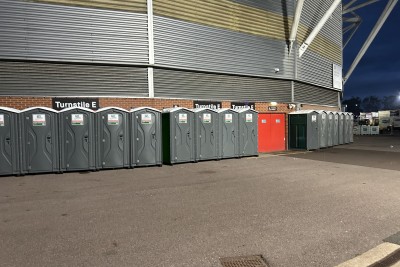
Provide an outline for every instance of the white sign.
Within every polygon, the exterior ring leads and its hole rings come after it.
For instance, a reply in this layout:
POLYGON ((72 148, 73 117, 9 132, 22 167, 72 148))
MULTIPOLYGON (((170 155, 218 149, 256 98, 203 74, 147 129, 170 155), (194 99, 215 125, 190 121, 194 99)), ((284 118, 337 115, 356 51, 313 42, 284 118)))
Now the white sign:
POLYGON ((225 123, 232 123, 233 119, 233 115, 228 113, 229 114, 225 114, 225 123))
POLYGON ((276 119, 276 123, 279 124, 281 122, 280 119, 276 119))
POLYGON ((333 118, 332 114, 329 114, 329 119, 332 119, 333 118))
POLYGON ((312 115, 312 122, 316 122, 317 120, 317 116, 316 115, 312 115))
POLYGON ((143 113, 145 114, 141 114, 141 123, 144 124, 152 124, 152 114, 150 113, 143 113))
POLYGON ((5 126, 5 123, 4 114, 0 114, 0 127, 5 126))
POLYGON ((32 114, 32 120, 33 126, 46 126, 46 115, 44 114, 32 114))
POLYGON ((119 114, 108 114, 107 119, 108 125, 119 125, 119 114))
POLYGON ((203 116, 203 123, 211 123, 211 114, 209 113, 204 113, 203 116))
POLYGON ((74 125, 84 125, 84 118, 83 114, 72 114, 71 117, 71 124, 74 125))
POLYGON ((342 90, 343 86, 342 70, 342 66, 341 66, 334 64, 333 65, 333 88, 339 89, 342 90))
POLYGON ((252 114, 246 114, 246 122, 252 122, 253 120, 252 114))
POLYGON ((179 113, 178 118, 178 122, 181 123, 187 123, 187 114, 183 113, 179 113))

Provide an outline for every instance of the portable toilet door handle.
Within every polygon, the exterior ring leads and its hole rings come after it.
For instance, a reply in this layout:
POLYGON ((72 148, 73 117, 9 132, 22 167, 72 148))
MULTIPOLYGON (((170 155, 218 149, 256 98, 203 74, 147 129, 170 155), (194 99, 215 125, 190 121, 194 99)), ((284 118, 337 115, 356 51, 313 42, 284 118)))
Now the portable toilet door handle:
POLYGON ((46 138, 48 143, 52 144, 50 143, 52 143, 52 139, 51 136, 47 136, 47 138, 46 138))
POLYGON ((88 143, 88 136, 86 135, 85 134, 84 139, 85 143, 88 143))
POLYGON ((11 144, 11 140, 8 136, 5 140, 7 145, 10 145, 11 144))
POLYGON ((120 141, 123 141, 123 134, 120 134, 119 137, 120 141))

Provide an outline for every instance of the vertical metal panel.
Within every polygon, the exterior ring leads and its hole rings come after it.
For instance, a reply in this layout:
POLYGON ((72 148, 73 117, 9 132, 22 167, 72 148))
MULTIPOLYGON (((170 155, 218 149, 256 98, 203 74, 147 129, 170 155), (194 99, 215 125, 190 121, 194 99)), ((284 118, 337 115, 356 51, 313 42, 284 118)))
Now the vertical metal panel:
POLYGON ((157 65, 170 66, 183 68, 228 73, 262 76, 267 76, 277 78, 294 78, 294 54, 288 55, 285 42, 253 35, 226 30, 162 17, 155 16, 155 58, 157 65), (278 68, 278 73, 274 70, 278 68))
POLYGON ((294 82, 294 98, 295 102, 307 104, 323 105, 332 106, 337 106, 338 104, 337 100, 339 92, 335 90, 332 90, 298 82, 294 82))
POLYGON ((35 2, 40 2, 56 4, 89 7, 120 10, 135 12, 141 12, 146 13, 146 0, 126 0, 122 1, 118 0, 72 0, 74 1, 68 0, 32 0, 35 2))
POLYGON ((147 68, 112 66, 80 65, 74 64, 37 63, 21 62, 12 62, 0 61, 0 95, 41 96, 148 96, 147 73, 147 68))
POLYGON ((148 64, 147 15, 115 11, 44 4, 18 1, 0 0, 0 59, 26 59, 83 62, 106 62, 124 64, 148 64))
POLYGON ((155 97, 186 98, 227 100, 250 101, 266 101, 287 102, 291 102, 291 82, 286 80, 271 79, 230 75, 226 75, 203 73, 161 69, 154 69, 154 75, 155 97))

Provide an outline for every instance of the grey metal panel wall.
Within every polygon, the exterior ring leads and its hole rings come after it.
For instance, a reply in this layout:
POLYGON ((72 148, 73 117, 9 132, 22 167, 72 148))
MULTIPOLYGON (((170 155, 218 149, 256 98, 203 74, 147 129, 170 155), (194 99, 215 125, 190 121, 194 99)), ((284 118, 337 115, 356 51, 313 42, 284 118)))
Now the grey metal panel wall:
POLYGON ((38 63, 26 62, 12 62, 0 61, 0 95, 43 96, 143 96, 148 96, 147 72, 147 68, 112 66, 80 65, 74 64, 38 63))
POLYGON ((294 82, 294 101, 296 102, 308 104, 324 105, 333 106, 338 106, 338 91, 323 88, 316 86, 311 85, 297 82, 294 82))
POLYGON ((239 32, 176 20, 158 16, 155 16, 154 20, 155 58, 156 65, 169 66, 190 69, 236 74, 251 75, 290 79, 294 77, 294 54, 288 55, 285 41, 276 40, 239 32), (275 74, 274 68, 280 68, 279 72, 275 74))
POLYGON ((80 62, 106 62, 124 64, 144 64, 148 63, 147 14, 145 14, 76 7, 7 0, 0 0, 0 59, 25 59, 80 62))
POLYGON ((333 72, 332 61, 329 60, 310 50, 307 50, 303 55, 299 61, 298 59, 298 75, 297 77, 299 81, 302 81, 329 88, 333 88, 333 72))
POLYGON ((263 10, 272 11, 281 14, 284 16, 293 16, 294 12, 295 2, 295 0, 282 0, 278 1, 274 0, 230 0, 233 2, 238 2, 236 3, 247 5, 256 8, 265 9, 263 10))
MULTIPOLYGON (((301 23, 309 27, 310 31, 315 28, 315 27, 332 4, 334 0, 312 0, 310 1, 305 1, 303 7, 300 23, 301 23)), ((319 33, 331 41, 340 46, 342 46, 342 5, 340 4, 325 24, 319 33)))
POLYGON ((248 101, 266 101, 287 102, 291 102, 291 82, 284 80, 227 75, 203 73, 161 69, 154 69, 154 88, 156 97, 186 98, 205 99, 231 100, 248 101))

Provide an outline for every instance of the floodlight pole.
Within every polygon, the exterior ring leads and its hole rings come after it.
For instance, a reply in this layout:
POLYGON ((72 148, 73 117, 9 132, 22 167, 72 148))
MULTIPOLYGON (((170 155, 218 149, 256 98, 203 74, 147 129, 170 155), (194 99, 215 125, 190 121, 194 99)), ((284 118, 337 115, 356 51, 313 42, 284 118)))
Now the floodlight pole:
POLYGON ((292 27, 289 39, 289 49, 288 53, 290 54, 293 46, 293 44, 296 39, 297 32, 299 23, 300 21, 304 0, 298 0, 296 6, 296 8, 294 18, 292 23, 292 27))

